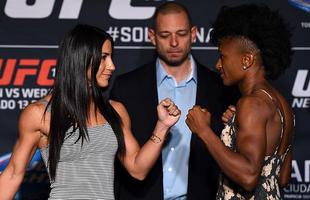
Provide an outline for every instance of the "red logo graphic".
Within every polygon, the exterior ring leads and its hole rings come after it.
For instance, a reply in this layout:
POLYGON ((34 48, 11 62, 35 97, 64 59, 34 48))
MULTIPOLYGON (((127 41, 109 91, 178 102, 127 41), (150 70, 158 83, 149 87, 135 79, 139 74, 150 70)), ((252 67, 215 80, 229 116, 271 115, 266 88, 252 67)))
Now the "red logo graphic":
POLYGON ((9 59, 3 60, 5 59, 0 59, 0 86, 6 86, 12 84, 15 86, 23 86, 27 77, 32 76, 37 76, 36 84, 40 86, 51 86, 54 84, 54 80, 50 76, 54 77, 55 73, 56 59, 47 59, 43 60, 37 59, 9 59))

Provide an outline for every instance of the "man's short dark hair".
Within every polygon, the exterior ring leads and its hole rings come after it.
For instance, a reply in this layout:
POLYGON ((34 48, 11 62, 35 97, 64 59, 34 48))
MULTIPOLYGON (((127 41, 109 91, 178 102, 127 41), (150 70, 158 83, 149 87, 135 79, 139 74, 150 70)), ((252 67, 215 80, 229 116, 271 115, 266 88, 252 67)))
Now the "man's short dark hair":
POLYGON ((177 2, 167 2, 165 3, 160 5, 156 10, 154 14, 152 19, 152 23, 151 28, 155 30, 156 29, 156 25, 157 19, 159 14, 164 14, 179 13, 183 12, 186 14, 189 24, 190 27, 192 27, 192 22, 191 17, 187 8, 183 5, 177 2))

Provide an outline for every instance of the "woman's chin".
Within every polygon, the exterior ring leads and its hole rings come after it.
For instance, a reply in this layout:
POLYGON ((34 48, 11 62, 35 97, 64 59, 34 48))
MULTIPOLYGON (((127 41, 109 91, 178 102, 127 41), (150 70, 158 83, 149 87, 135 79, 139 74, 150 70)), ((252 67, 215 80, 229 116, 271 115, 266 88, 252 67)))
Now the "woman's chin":
POLYGON ((109 82, 107 81, 103 81, 105 82, 97 82, 98 86, 101 88, 105 88, 109 86, 109 82))

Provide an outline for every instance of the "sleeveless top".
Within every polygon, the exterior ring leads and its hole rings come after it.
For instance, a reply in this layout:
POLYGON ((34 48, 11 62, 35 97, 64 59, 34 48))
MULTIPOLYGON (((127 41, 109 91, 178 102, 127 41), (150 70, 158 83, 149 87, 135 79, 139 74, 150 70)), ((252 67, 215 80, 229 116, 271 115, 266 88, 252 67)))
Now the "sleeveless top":
MULTIPOLYGON (((93 126, 87 128, 89 137, 89 139, 83 141, 83 146, 81 139, 77 141, 79 134, 78 128, 75 132, 71 126, 67 132, 62 146, 60 152, 60 159, 57 167, 55 180, 50 182, 51 184, 50 199, 91 199, 114 200, 114 191, 113 187, 114 181, 114 161, 118 146, 116 137, 111 127, 107 122, 106 124, 93 126)), ((48 163, 48 148, 41 148, 41 154, 49 174, 48 163)))
MULTIPOLYGON (((278 155, 278 149, 281 143, 279 142, 277 146, 273 155, 265 156, 261 173, 256 188, 251 192, 246 191, 235 183, 234 183, 227 177, 222 173, 220 176, 219 187, 216 199, 219 200, 256 200, 269 199, 276 200, 281 199, 281 194, 279 185, 278 180, 280 173, 281 164, 282 164, 290 148, 290 144, 283 155, 278 155)), ((235 114, 231 121, 226 125, 221 134, 221 139, 224 144, 232 150, 236 152, 236 140, 237 134, 234 123, 235 123, 235 114)), ((284 130, 284 123, 283 116, 279 108, 277 106, 277 112, 279 113, 281 121, 281 127, 280 142, 283 136, 284 130)), ((273 101, 273 99, 270 94, 265 91, 261 89, 269 98, 273 101)))

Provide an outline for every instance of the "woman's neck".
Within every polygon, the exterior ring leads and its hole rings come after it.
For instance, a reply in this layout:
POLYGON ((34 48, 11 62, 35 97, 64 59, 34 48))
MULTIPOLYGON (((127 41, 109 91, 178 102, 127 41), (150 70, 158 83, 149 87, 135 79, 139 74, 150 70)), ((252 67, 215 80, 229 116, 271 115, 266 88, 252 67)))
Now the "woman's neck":
POLYGON ((268 84, 267 80, 266 80, 264 71, 263 70, 259 70, 257 71, 252 73, 248 73, 245 77, 238 85, 240 91, 243 97, 244 96, 249 95, 251 94, 258 89, 266 87, 268 84))

